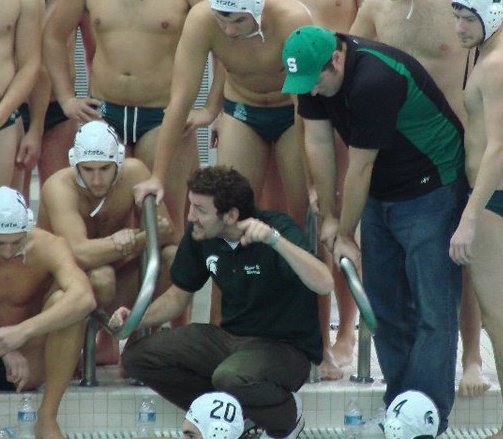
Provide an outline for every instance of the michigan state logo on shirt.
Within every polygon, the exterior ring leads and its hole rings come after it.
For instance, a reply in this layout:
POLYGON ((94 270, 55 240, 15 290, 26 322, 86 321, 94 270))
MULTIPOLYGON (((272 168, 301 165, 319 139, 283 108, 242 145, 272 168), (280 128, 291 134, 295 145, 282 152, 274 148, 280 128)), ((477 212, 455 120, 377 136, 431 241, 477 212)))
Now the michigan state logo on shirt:
POLYGON ((210 255, 206 260, 206 266, 209 272, 213 274, 215 277, 217 274, 217 262, 219 258, 219 257, 215 255, 210 255))

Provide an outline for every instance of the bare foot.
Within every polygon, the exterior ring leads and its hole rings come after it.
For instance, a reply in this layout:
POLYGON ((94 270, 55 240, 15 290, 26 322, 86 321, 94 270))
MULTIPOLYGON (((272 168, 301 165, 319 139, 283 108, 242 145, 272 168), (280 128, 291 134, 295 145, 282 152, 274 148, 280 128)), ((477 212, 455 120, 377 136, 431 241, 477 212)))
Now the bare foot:
POLYGON ((114 337, 108 333, 104 330, 99 330, 97 335, 96 342, 96 365, 114 365, 118 364, 120 358, 119 347, 119 341, 114 337))
POLYGON ((39 417, 34 427, 35 439, 66 439, 57 422, 55 417, 44 417, 39 415, 39 417))
POLYGON ((330 349, 325 349, 322 362, 317 368, 318 377, 322 380, 337 380, 343 378, 343 372, 339 366, 337 365, 330 349))
POLYGON ((459 396, 464 397, 475 397, 480 396, 486 391, 490 388, 490 384, 486 378, 482 374, 480 365, 475 363, 471 363, 463 368, 463 375, 461 379, 459 384, 458 391, 459 396))
POLYGON ((348 366, 352 364, 354 347, 355 343, 354 339, 350 341, 340 339, 336 339, 335 343, 330 349, 332 358, 337 366, 342 367, 348 366))

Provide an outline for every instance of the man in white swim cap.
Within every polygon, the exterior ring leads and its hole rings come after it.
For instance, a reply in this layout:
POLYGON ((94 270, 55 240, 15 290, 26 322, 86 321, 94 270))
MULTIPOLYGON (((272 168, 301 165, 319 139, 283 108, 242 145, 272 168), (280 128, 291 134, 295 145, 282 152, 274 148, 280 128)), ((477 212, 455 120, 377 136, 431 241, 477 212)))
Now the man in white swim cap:
MULTIPOLYGON (((465 9, 476 16, 482 26, 482 41, 477 42, 477 45, 483 44, 486 41, 500 28, 503 21, 503 3, 499 0, 453 0, 452 3, 453 8, 458 11, 465 9)), ((461 39, 461 43, 463 47, 473 47, 473 39, 462 39, 463 33, 457 32, 461 39)))
MULTIPOLYGON (((146 232, 139 229, 141 210, 134 202, 134 186, 151 175, 144 163, 137 159, 124 157, 124 148, 111 127, 103 121, 91 121, 80 128, 76 134, 74 144, 69 153, 70 166, 58 171, 48 178, 42 188, 38 224, 42 228, 64 237, 70 244, 78 261, 88 273, 95 291, 98 305, 106 310, 113 310, 122 305, 132 306, 139 290, 139 256, 146 245, 146 232)), ((169 246, 172 229, 166 209, 163 203, 158 208, 158 231, 163 261, 159 289, 167 287, 169 262, 176 251, 176 246, 169 246)), ((115 364, 119 357, 117 340, 100 333, 97 357, 98 363, 115 364)))
POLYGON ((503 311, 503 295, 501 289, 503 282, 503 273, 500 265, 503 242, 503 89, 503 25, 503 5, 500 0, 453 0, 452 5, 455 21, 455 29, 462 47, 477 49, 478 57, 471 73, 468 78, 464 92, 464 103, 469 116, 465 128, 465 168, 471 192, 456 230, 451 238, 449 254, 455 263, 465 265, 469 268, 477 297, 481 309, 482 323, 488 334, 494 347, 496 367, 499 377, 503 376, 503 340, 499 335, 503 329, 503 321, 498 317, 503 311))
POLYGON ((38 228, 33 228, 34 222, 32 213, 21 194, 15 190, 5 186, 0 186, 0 280, 3 286, 0 290, 0 391, 19 391, 33 390, 45 383, 44 396, 38 413, 37 434, 43 439, 64 437, 57 423, 57 412, 65 390, 73 375, 81 351, 81 337, 85 318, 96 306, 92 288, 85 273, 79 268, 66 241, 38 228))
POLYGON ((241 406, 237 399, 227 393, 221 392, 210 392, 202 395, 193 401, 187 413, 182 426, 183 435, 183 439, 238 439, 242 434, 244 430, 244 421, 241 406))
MULTIPOLYGON (((91 0, 74 0, 58 4, 44 27, 44 56, 54 92, 66 116, 81 123, 91 120, 102 120, 112 126, 127 149, 128 157, 138 158, 150 168, 156 153, 156 144, 165 109, 171 104, 174 58, 188 13, 198 2, 207 4, 207 0, 175 0, 169 1, 107 2, 105 10, 102 3, 91 0), (107 26, 93 26, 97 54, 89 67, 89 73, 92 78, 92 97, 74 95, 72 63, 68 63, 67 42, 82 25, 82 21, 91 23, 106 22, 107 26)), ((178 145, 183 150, 166 173, 166 178, 162 183, 171 196, 162 199, 170 213, 174 231, 171 244, 177 245, 184 233, 186 200, 186 181, 198 164, 197 127, 204 127, 207 112, 218 115, 220 108, 208 102, 206 107, 193 110, 192 125, 178 145)))
POLYGON ((429 438, 433 439, 437 436, 439 425, 439 416, 438 411, 433 401, 428 396, 421 392, 413 390, 409 390, 397 395, 387 409, 384 425, 385 439, 404 439, 429 438))
POLYGON ((210 0, 210 5, 212 10, 225 14, 238 13, 250 13, 256 23, 257 28, 242 36, 246 38, 250 38, 256 35, 260 35, 263 40, 264 38, 261 28, 262 15, 264 7, 265 0, 210 0))
POLYGON ((112 127, 104 122, 96 120, 86 123, 80 127, 75 136, 73 146, 68 153, 70 165, 74 170, 76 174, 78 184, 92 191, 92 187, 83 180, 79 167, 79 163, 96 162, 111 162, 115 163, 115 174, 112 181, 112 185, 116 183, 125 157, 125 147, 119 140, 117 135, 112 127))
POLYGON ((34 222, 33 213, 27 206, 23 196, 17 191, 6 186, 0 186, 0 234, 12 234, 29 232, 33 228, 34 222))

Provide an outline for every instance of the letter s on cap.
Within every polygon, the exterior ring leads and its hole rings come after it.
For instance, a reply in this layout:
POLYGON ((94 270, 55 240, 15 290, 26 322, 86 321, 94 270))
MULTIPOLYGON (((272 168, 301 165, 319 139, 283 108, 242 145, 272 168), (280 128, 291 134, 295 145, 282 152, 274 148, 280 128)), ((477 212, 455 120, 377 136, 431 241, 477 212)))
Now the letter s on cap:
POLYGON ((288 68, 289 72, 294 73, 295 73, 298 71, 297 62, 295 57, 289 57, 287 60, 288 68))

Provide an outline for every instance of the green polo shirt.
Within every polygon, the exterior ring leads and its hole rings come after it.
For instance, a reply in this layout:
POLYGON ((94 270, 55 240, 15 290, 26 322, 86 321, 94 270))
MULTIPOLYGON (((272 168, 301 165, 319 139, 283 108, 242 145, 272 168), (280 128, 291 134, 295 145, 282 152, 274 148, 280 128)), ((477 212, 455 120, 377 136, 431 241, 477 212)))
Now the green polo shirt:
MULTIPOLYGON (((234 335, 263 337, 288 342, 306 354, 309 360, 319 364, 322 358, 322 343, 318 316, 317 295, 307 288, 285 260, 271 247, 262 243, 254 243, 247 246, 238 245, 234 250, 224 239, 216 238, 196 242, 191 238, 192 225, 189 225, 179 246, 176 257, 171 269, 171 277, 174 284, 186 291, 193 292, 200 290, 210 276, 222 291, 222 328, 234 335)), ((285 238, 302 248, 309 251, 308 242, 303 232, 289 216, 281 212, 256 210, 254 217, 277 229, 285 238)))

